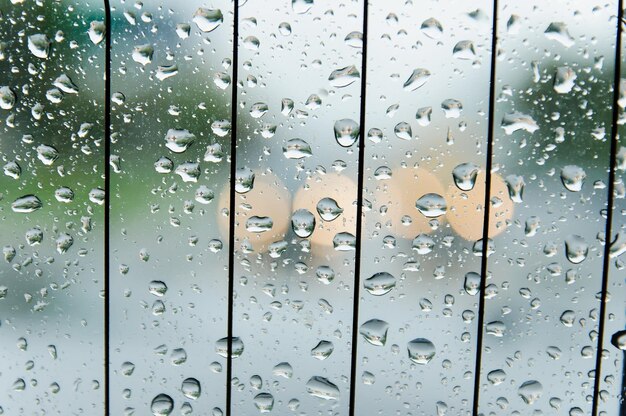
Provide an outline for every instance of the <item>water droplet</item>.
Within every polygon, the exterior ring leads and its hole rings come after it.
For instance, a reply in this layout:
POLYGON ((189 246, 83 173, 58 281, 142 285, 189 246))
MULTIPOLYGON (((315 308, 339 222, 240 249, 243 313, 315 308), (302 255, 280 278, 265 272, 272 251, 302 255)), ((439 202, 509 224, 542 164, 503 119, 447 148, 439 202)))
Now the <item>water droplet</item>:
POLYGON ((353 120, 349 119, 342 119, 335 122, 334 127, 334 132, 335 138, 338 144, 343 147, 349 147, 353 145, 359 137, 360 129, 358 123, 353 120))
POLYGON ((283 377, 287 379, 288 379, 292 378, 293 374, 293 369, 291 365, 286 362, 282 362, 276 365, 275 365, 272 371, 273 375, 278 377, 283 377))
POLYGON ((445 214, 447 209, 446 201, 441 195, 433 193, 427 193, 418 199, 415 203, 416 208, 418 209, 421 214, 428 218, 435 218, 445 214))
POLYGON ((561 180, 566 189, 572 192, 577 192, 581 191, 583 185, 586 178, 586 173, 581 167, 574 165, 568 165, 563 167, 560 174, 561 180))
POLYGON ((611 340, 612 345, 621 350, 626 351, 626 330, 621 330, 612 335, 611 340))
POLYGON ((355 236, 347 232, 341 232, 337 233, 333 239, 333 246, 336 251, 348 251, 355 250, 356 244, 356 240, 355 236))
POLYGON ((418 109, 416 113, 416 117, 417 121, 420 126, 427 126, 430 124, 431 120, 432 111, 432 107, 423 107, 418 109))
POLYGON ((560 43, 567 48, 571 47, 575 42, 574 38, 569 34, 566 23, 561 22, 552 22, 545 31, 544 34, 547 39, 554 40, 560 43))
POLYGON ((386 294, 392 290, 396 286, 396 281, 395 277, 390 274, 386 272, 379 272, 364 281, 364 288, 371 294, 377 296, 381 296, 386 294))
POLYGON ((26 195, 17 199, 13 202, 11 207, 14 212, 21 213, 31 213, 41 208, 43 205, 41 201, 37 196, 33 195, 26 195))
POLYGON ((191 29, 190 25, 186 23, 180 23, 176 25, 176 32, 180 39, 185 39, 189 37, 191 29))
POLYGON ((412 74, 410 76, 405 82, 403 86, 404 90, 409 91, 414 91, 423 86, 428 81, 431 76, 431 72, 426 69, 422 68, 418 68, 413 70, 412 74))
POLYGON ((476 53, 473 42, 469 40, 462 40, 455 45, 453 49, 453 57, 464 60, 474 60, 476 57, 476 53))
POLYGON ((453 99, 447 99, 442 102, 441 107, 444 112, 445 118, 456 118, 460 117, 463 108, 462 104, 459 100, 453 99))
POLYGON ((256 102, 258 103, 254 103, 251 107, 250 112, 251 117, 255 118, 256 119, 261 117, 266 114, 269 109, 268 105, 266 103, 260 102, 256 102))
POLYGON ((531 237, 535 236, 537 231, 540 226, 540 220, 539 218, 535 216, 531 216, 526 220, 525 225, 525 234, 527 237, 531 237))
POLYGON ((77 94, 79 91, 78 87, 74 84, 72 80, 65 73, 56 78, 53 84, 55 86, 65 93, 72 94, 77 94))
POLYGON ((269 413, 273 409, 274 403, 274 398, 271 394, 267 393, 259 393, 254 397, 253 401, 257 409, 262 413, 269 413))
POLYGON ((251 36, 247 36, 243 41, 243 45, 246 49, 251 50, 258 50, 260 46, 260 42, 257 37, 251 36))
POLYGON ((5 110, 9 110, 13 108, 16 102, 16 95, 10 87, 6 86, 2 86, 0 89, 0 108, 5 110))
POLYGON ((443 33, 443 27, 439 21, 434 18, 429 18, 424 21, 421 25, 421 31, 428 37, 433 39, 437 39, 441 37, 443 33))
POLYGON ((237 193, 244 193, 248 192, 253 189, 254 184, 255 176, 254 172, 248 168, 242 167, 237 169, 235 177, 235 189, 237 193))
POLYGON ((319 281, 324 284, 328 285, 332 282, 335 276, 335 272, 334 271, 331 267, 327 266, 319 266, 316 270, 316 275, 319 281))
POLYGON ((540 128, 536 123, 531 116, 518 112, 513 112, 511 113, 505 114, 502 120, 501 125, 505 132, 505 134, 510 135, 519 130, 524 130, 532 134, 540 128))
POLYGON ((18 163, 14 161, 9 161, 11 162, 8 162, 4 165, 3 170, 5 175, 13 178, 14 179, 19 179, 20 176, 22 171, 21 168, 18 163))
POLYGON ((106 26, 104 21, 91 21, 88 31, 88 35, 92 43, 96 45, 103 41, 105 36, 106 30, 106 26))
POLYGON ((291 222, 293 231, 298 237, 305 238, 309 237, 313 232, 315 228, 316 223, 315 216, 309 211, 305 209, 299 209, 294 212, 292 216, 291 222))
POLYGON ((175 170, 175 173, 179 175, 184 182, 197 182, 199 177, 201 173, 199 163, 195 162, 188 162, 180 164, 175 170))
MULTIPOLYGON (((239 337, 232 337, 232 359, 237 358, 241 356, 244 350, 244 345, 239 337)), ((216 350, 217 354, 225 358, 228 358, 228 338, 222 338, 216 342, 216 350)))
POLYGON ((315 358, 319 360, 324 360, 330 356, 334 350, 334 346, 332 342, 324 340, 321 340, 311 351, 311 355, 315 358))
POLYGON ((271 217, 259 216, 250 216, 246 221, 246 229, 248 232, 259 233, 265 232, 271 230, 273 226, 273 221, 271 217))
POLYGON ((505 179, 510 199, 516 203, 523 203, 523 196, 525 184, 523 176, 512 175, 508 175, 505 179))
POLYGON ((161 393, 156 396, 152 401, 151 406, 151 410, 154 416, 168 416, 172 412, 174 405, 173 399, 169 396, 165 394, 161 393))
POLYGON ((499 321, 493 321, 488 323, 487 323, 485 327, 485 332, 490 335, 500 338, 503 337, 506 330, 506 326, 503 322, 499 321))
POLYGON ((363 37, 362 33, 357 31, 352 31, 354 32, 351 32, 346 36, 344 40, 346 43, 348 45, 355 48, 361 48, 363 44, 363 37))
POLYGON ((556 92, 561 94, 565 94, 570 92, 574 87, 577 76, 574 70, 567 66, 563 66, 557 68, 554 78, 553 87, 556 92))
POLYGON ((421 233, 412 241, 412 249, 418 252, 418 254, 423 255, 430 253, 433 250, 435 243, 433 239, 425 234, 421 233))
POLYGON ((166 157, 160 157, 154 164, 154 165, 156 172, 164 174, 169 173, 171 172, 174 166, 173 161, 166 157))
POLYGON ((62 254, 66 253, 68 249, 72 246, 74 241, 72 237, 68 234, 62 234, 55 240, 56 248, 58 253, 62 254))
POLYGON ((148 44, 144 44, 142 45, 134 46, 132 54, 132 59, 136 62, 144 66, 152 62, 153 55, 154 53, 154 49, 152 45, 148 44))
POLYGON ((222 24, 223 20, 223 15, 220 9, 214 9, 198 8, 194 14, 192 20, 202 32, 208 33, 214 30, 222 24))
POLYGON ((306 384, 307 392, 312 396, 327 400, 336 400, 340 397, 340 392, 338 387, 326 378, 318 376, 312 376, 306 384))
POLYGON ((333 87, 340 88, 346 87, 350 85, 360 78, 360 74, 357 69, 354 65, 342 68, 332 71, 328 79, 333 87))
POLYGON ((311 147, 306 141, 298 138, 293 138, 295 139, 288 140, 283 147, 283 154, 286 158, 291 159, 299 159, 306 158, 312 156, 312 152, 311 147))
POLYGON ((193 378, 186 378, 182 383, 181 390, 184 396, 190 399, 195 400, 199 398, 201 394, 201 387, 200 383, 197 379, 193 378))
POLYGON ((430 362, 435 355, 436 351, 434 344, 430 341, 424 338, 416 338, 411 341, 407 344, 408 356, 411 361, 417 364, 424 365, 430 362))
POLYGON ((278 29, 280 34, 284 36, 288 36, 291 34, 292 30, 292 29, 290 24, 286 22, 283 22, 279 24, 278 29))
POLYGON ((42 59, 47 59, 49 55, 51 42, 48 37, 44 34, 35 34, 28 37, 28 47, 31 53, 36 57, 42 59))
POLYGON ((308 12, 312 7, 315 1, 311 0, 292 0, 292 8, 295 13, 300 14, 304 14, 308 12))
POLYGON ((492 385, 498 385, 502 383, 506 380, 506 374, 503 370, 499 369, 491 371, 487 374, 487 378, 492 385))
POLYGON ((578 264, 584 261, 588 255, 589 247, 588 245, 582 237, 577 235, 569 235, 565 240, 565 246, 566 256, 569 261, 574 264, 578 264))
POLYGON ((185 152, 190 145, 195 141, 196 137, 195 135, 184 129, 169 129, 166 134, 165 138, 166 144, 165 146, 171 151, 175 153, 180 153, 185 152))
POLYGON ((376 319, 371 319, 364 323, 360 327, 359 332, 364 338, 367 342, 373 345, 378 346, 384 346, 386 342, 389 325, 388 323, 382 320, 376 319))
POLYGON ((186 351, 182 348, 176 348, 171 351, 171 363, 176 366, 184 364, 187 360, 187 355, 186 351))
POLYGON ((535 380, 530 380, 523 383, 518 389, 518 393, 523 400, 527 404, 532 404, 542 396, 543 390, 541 383, 535 380))
POLYGON ((39 245, 42 241, 44 236, 43 232, 40 228, 36 227, 29 230, 25 233, 25 238, 27 243, 31 246, 39 245))
POLYGON ((170 78, 178 74, 178 67, 176 64, 172 64, 174 65, 160 66, 157 67, 156 78, 162 81, 166 79, 170 78))
POLYGON ((465 291, 470 295, 474 296, 479 292, 481 280, 482 280, 480 274, 473 272, 468 272, 465 276, 464 287, 465 291))
POLYGON ((412 138, 412 130, 410 124, 405 122, 399 122, 394 128, 394 132, 397 137, 403 140, 411 140, 412 138))
POLYGON ((471 162, 459 164, 455 167, 452 172, 453 178, 456 185, 460 190, 465 191, 469 191, 473 189, 475 185, 477 176, 479 172, 479 167, 471 162))
POLYGON ((57 149, 52 146, 42 144, 37 147, 37 156, 40 161, 45 165, 52 165, 59 156, 57 149))

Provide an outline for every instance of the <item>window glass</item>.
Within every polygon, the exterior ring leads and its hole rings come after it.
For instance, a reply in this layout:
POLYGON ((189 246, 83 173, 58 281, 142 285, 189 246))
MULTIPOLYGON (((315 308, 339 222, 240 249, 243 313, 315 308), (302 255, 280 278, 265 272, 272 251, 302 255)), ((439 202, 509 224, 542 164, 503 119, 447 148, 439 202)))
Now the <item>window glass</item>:
POLYGON ((2 255, 0 267, 0 412, 7 415, 30 414, 94 414, 102 410, 104 385, 103 303, 104 187, 104 73, 103 10, 101 2, 26 2, 5 0, 0 2, 0 150, 2 169, 0 177, 0 228, 2 255))
POLYGON ((237 163, 235 214, 236 227, 234 283, 233 414, 251 414, 272 410, 278 413, 348 413, 354 269, 355 226, 360 105, 362 1, 345 2, 298 0, 273 2, 249 0, 240 4, 239 49, 237 163))
POLYGON ((492 206, 511 205, 504 218, 496 220, 507 225, 504 231, 493 238, 494 250, 488 262, 483 353, 481 374, 480 411, 484 414, 550 412, 577 415, 591 414, 599 312, 598 294, 601 289, 611 128, 616 2, 597 3, 584 1, 570 1, 565 8, 561 2, 531 2, 500 1, 498 29, 497 98, 494 125, 493 172, 505 181, 507 188, 491 196, 492 206))
POLYGON ((184 414, 195 413, 221 415, 224 411, 226 387, 225 341, 219 341, 227 336, 228 286, 228 206, 230 139, 230 77, 232 61, 232 4, 228 1, 213 1, 210 7, 201 1, 129 2, 114 0, 112 4, 112 155, 111 258, 111 317, 111 414, 184 414))

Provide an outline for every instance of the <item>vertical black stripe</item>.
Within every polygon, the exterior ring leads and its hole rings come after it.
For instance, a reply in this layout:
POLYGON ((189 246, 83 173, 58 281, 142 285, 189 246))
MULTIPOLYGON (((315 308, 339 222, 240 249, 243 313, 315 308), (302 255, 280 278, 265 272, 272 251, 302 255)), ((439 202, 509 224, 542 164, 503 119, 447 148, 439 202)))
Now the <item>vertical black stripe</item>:
POLYGON ((360 285, 362 238, 363 208, 365 149, 366 89, 367 75, 367 51, 368 29, 368 0, 364 0, 362 38, 363 36, 362 53, 360 119, 360 135, 358 155, 357 199, 356 222, 356 235, 354 284, 353 301, 352 344, 351 367, 349 406, 349 416, 355 416, 355 401, 356 393, 355 388, 356 382, 358 330, 359 315, 360 285))
POLYGON ((496 72, 497 46, 498 0, 493 0, 493 7, 492 32, 491 53, 489 102, 488 121, 487 150, 486 156, 484 214, 482 240, 481 277, 479 295, 476 352, 474 381, 473 416, 478 416, 481 374, 485 299, 484 295, 486 284, 487 273, 489 237, 488 233, 489 227, 492 169, 495 116, 496 72))
POLYGON ((110 140, 111 108, 111 16, 109 0, 104 0, 105 22, 105 106, 104 129, 104 145, 105 161, 104 172, 105 176, 104 181, 105 194, 104 215, 104 413, 108 416, 110 407, 110 381, 109 376, 110 354, 110 336, 109 332, 110 328, 110 249, 109 240, 110 234, 109 225, 110 203, 110 165, 111 147, 110 140))
POLYGON ((225 412, 226 416, 231 416, 232 396, 232 344, 233 334, 234 280, 235 240, 235 200, 236 196, 235 191, 235 186, 237 135, 237 114, 238 98, 237 93, 238 71, 238 58, 239 0, 233 0, 233 49, 231 90, 232 94, 231 99, 231 131, 230 164, 230 190, 229 213, 229 247, 228 251, 229 255, 228 268, 228 324, 227 335, 228 339, 227 348, 226 387, 226 408, 225 412))
POLYGON ((612 223, 614 198, 615 164, 616 160, 619 110, 618 104, 619 96, 619 90, 621 75, 621 47, 623 8, 623 4, 622 0, 618 0, 617 28, 616 37, 615 62, 614 73, 613 98, 612 103, 613 107, 612 118, 610 150, 610 162, 608 184, 607 211, 605 235, 601 296, 599 326, 596 355, 596 359, 592 408, 592 415, 596 416, 598 412, 603 343, 605 326, 606 305, 608 290, 608 283, 610 263, 610 247, 612 240, 612 223))

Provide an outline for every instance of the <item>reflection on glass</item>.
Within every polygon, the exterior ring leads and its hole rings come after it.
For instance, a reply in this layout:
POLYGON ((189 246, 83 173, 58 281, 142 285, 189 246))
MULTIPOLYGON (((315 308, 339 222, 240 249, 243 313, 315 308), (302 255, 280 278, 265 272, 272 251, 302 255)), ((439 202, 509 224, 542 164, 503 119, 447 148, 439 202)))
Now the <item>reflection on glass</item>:
POLYGON ((96 2, 89 6, 68 1, 40 4, 36 2, 2 1, 0 5, 0 150, 2 169, 0 184, 0 228, 2 255, 0 274, 0 413, 7 415, 32 414, 72 414, 100 412, 103 405, 103 274, 104 162, 103 139, 104 113, 104 43, 98 35, 104 16, 102 4, 96 2))
POLYGON ((218 415, 225 412, 226 358, 220 340, 227 335, 228 230, 226 225, 229 200, 219 197, 229 184, 230 96, 230 79, 232 55, 232 3, 219 0, 208 7, 202 2, 127 2, 116 0, 112 2, 112 142, 111 270, 111 414, 209 414, 218 415))
POLYGON ((249 0, 240 5, 237 162, 235 214, 235 286, 233 335, 241 347, 241 354, 233 354, 233 414, 253 414, 272 411, 278 414, 327 412, 347 414, 349 401, 350 347, 353 299, 356 193, 360 106, 362 1, 346 3, 300 0, 272 2, 249 0))
POLYGON ((597 3, 582 1, 569 1, 566 8, 562 3, 500 1, 498 29, 497 98, 495 117, 494 170, 506 183, 506 195, 492 195, 492 206, 513 202, 514 210, 505 231, 494 238, 494 252, 489 258, 485 310, 484 342, 481 374, 480 411, 484 414, 529 414, 555 412, 561 414, 582 415, 591 413, 599 311, 597 294, 601 287, 607 191, 615 29, 616 2, 597 3))
MULTIPOLYGON (((358 348, 355 414, 466 414, 472 408, 478 292, 474 286, 480 283, 480 242, 484 221, 485 176, 491 46, 491 2, 475 1, 452 10, 447 3, 432 1, 416 3, 395 1, 371 1, 369 26, 366 128, 365 198, 368 202, 364 225, 361 285, 363 290, 359 304, 360 335, 358 348)), ((504 203, 492 218, 502 223, 510 213, 511 204, 504 203)), ((490 236, 501 232, 502 225, 491 227, 490 236)), ((495 191, 503 191, 502 179, 495 181, 495 191)))

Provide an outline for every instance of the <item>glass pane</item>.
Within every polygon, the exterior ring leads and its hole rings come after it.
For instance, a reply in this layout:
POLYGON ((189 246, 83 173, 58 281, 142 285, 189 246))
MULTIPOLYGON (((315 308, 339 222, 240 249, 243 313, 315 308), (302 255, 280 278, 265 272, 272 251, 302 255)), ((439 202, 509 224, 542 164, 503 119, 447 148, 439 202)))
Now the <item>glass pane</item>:
POLYGON ((233 393, 233 414, 253 414, 270 410, 283 414, 294 412, 308 414, 319 413, 348 414, 351 347, 350 347, 353 298, 356 192, 358 156, 357 147, 360 111, 361 37, 363 1, 345 2, 300 0, 272 2, 249 0, 240 7, 239 71, 237 155, 234 328, 233 393))
POLYGON ((508 0, 500 2, 498 32, 497 97, 493 162, 494 174, 506 181, 507 188, 491 195, 492 206, 510 205, 503 223, 504 232, 494 238, 494 253, 489 257, 485 312, 485 333, 481 375, 480 408, 482 414, 538 414, 545 412, 574 415, 591 414, 599 309, 598 295, 601 288, 610 142, 616 2, 571 1, 566 3, 537 1, 523 2, 508 0))
POLYGON ((3 258, 0 267, 0 397, 0 412, 7 415, 30 414, 97 414, 103 407, 103 291, 104 179, 103 127, 104 123, 104 44, 101 33, 104 15, 101 2, 79 3, 67 1, 47 2, 27 2, 2 0, 0 5, 0 152, 3 167, 0 189, 1 211, 0 230, 3 258))
POLYGON ((626 350, 626 286, 624 276, 624 253, 626 233, 626 210, 624 174, 626 167, 626 149, 624 143, 626 132, 624 125, 625 120, 623 110, 626 105, 624 101, 626 81, 626 38, 622 33, 621 65, 620 102, 620 113, 618 133, 618 154, 615 167, 615 183, 612 225, 611 245, 608 278, 608 300, 605 311, 605 324, 603 346, 604 350, 600 378, 600 392, 599 409, 606 416, 617 414, 623 415, 626 411, 625 395, 626 391, 626 362, 623 350, 626 350))
POLYGON ((171 407, 176 414, 224 412, 226 384, 226 361, 218 341, 227 335, 228 285, 228 220, 224 212, 229 205, 230 76, 232 56, 232 3, 225 0, 216 1, 209 7, 202 1, 132 2, 112 1, 112 117, 111 300, 111 414, 164 414, 171 407))
MULTIPOLYGON (((366 129, 365 198, 372 204, 365 217, 362 264, 357 380, 356 414, 470 414, 472 406, 478 296, 475 286, 480 280, 480 241, 483 232, 487 130, 488 123, 492 9, 489 1, 473 1, 451 10, 449 2, 428 1, 417 4, 395 0, 371 2, 369 26, 366 129)), ((499 233, 494 226, 490 235, 499 233)))

